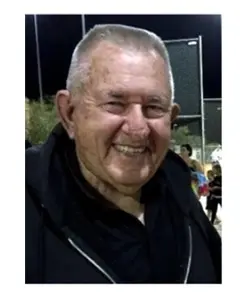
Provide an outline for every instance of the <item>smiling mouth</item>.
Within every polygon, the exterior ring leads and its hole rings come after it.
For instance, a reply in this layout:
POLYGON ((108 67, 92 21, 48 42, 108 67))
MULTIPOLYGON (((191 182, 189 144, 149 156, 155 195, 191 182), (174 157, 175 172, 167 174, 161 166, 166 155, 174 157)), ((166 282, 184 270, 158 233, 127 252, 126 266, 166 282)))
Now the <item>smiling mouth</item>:
POLYGON ((113 144, 113 146, 115 149, 115 150, 128 156, 137 156, 143 154, 147 151, 148 151, 148 148, 144 146, 133 146, 123 145, 113 144))

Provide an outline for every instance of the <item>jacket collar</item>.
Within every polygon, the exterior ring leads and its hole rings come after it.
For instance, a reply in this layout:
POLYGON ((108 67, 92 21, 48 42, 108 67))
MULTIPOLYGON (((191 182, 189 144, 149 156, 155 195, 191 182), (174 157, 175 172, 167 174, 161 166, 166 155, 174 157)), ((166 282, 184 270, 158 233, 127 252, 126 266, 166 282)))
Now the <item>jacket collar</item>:
MULTIPOLYGON (((58 222, 62 223, 64 205, 61 205, 67 202, 65 190, 68 185, 67 178, 62 178, 65 176, 61 176, 60 172, 63 172, 60 165, 61 164, 60 160, 65 163, 65 157, 58 158, 58 154, 60 156, 65 145, 72 143, 62 125, 59 123, 51 133, 47 140, 42 146, 40 150, 40 163, 39 167, 42 175, 41 180, 44 205, 58 222), (56 194, 52 195, 55 191, 54 186, 57 186, 56 194), (48 180, 44 180, 44 178, 48 178, 48 180), (51 199, 55 199, 55 201, 51 201, 51 199)), ((154 177, 146 185, 144 189, 145 193, 151 194, 167 189, 171 192, 177 204, 183 213, 187 215, 191 207, 190 199, 189 198, 191 186, 191 181, 190 170, 183 160, 176 154, 173 151, 169 150, 161 166, 154 177)))

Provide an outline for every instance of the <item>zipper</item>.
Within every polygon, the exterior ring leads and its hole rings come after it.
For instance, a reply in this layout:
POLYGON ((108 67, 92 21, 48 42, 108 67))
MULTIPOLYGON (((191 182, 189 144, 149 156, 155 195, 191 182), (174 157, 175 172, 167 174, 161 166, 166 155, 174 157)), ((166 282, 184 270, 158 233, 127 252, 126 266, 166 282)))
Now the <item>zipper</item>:
MULTIPOLYGON (((76 251, 87 260, 103 275, 112 283, 116 283, 116 282, 108 272, 107 272, 95 261, 85 252, 70 238, 68 236, 67 240, 76 251)), ((193 250, 192 232, 191 227, 192 226, 188 225, 188 237, 189 245, 188 260, 185 275, 183 283, 186 284, 187 284, 190 272, 192 260, 193 250)))
MULTIPOLYGON (((67 232, 63 229, 64 235, 66 239, 77 252, 87 260, 107 278, 111 283, 116 283, 114 279, 99 265, 90 257, 83 251, 77 245, 71 238, 67 237, 67 232)), ((48 227, 48 225, 47 221, 49 220, 51 223, 49 227, 51 230, 51 224, 54 224, 52 232, 56 234, 58 237, 58 232, 60 232, 57 227, 51 219, 47 211, 44 206, 44 205, 37 201, 36 201, 35 205, 36 207, 38 203, 38 205, 41 215, 42 220, 42 224, 47 224, 48 227)), ((41 281, 43 282, 43 273, 44 264, 42 264, 43 266, 41 273, 41 281)), ((42 246, 44 243, 43 234, 42 236, 42 246)), ((36 200, 38 199, 34 193, 34 199, 36 200)), ((43 261, 43 259, 40 260, 43 261)))
POLYGON ((182 283, 187 284, 188 279, 190 271, 192 260, 192 251, 193 253, 192 244, 192 233, 190 225, 188 227, 189 243, 189 254, 187 266, 185 275, 184 282, 182 283))
MULTIPOLYGON (((114 279, 99 265, 79 247, 76 244, 71 238, 68 238, 68 241, 77 252, 86 259, 100 272, 111 282, 114 283, 116 283, 114 279)), ((192 233, 190 225, 188 226, 189 244, 189 254, 187 266, 185 274, 184 282, 182 283, 187 284, 188 278, 189 277, 192 260, 192 251, 193 253, 192 244, 192 233)))
POLYGON ((76 245, 74 241, 70 238, 68 238, 68 241, 77 252, 86 259, 97 269, 111 282, 114 283, 116 283, 114 279, 99 265, 90 257, 83 251, 82 250, 81 248, 76 245))

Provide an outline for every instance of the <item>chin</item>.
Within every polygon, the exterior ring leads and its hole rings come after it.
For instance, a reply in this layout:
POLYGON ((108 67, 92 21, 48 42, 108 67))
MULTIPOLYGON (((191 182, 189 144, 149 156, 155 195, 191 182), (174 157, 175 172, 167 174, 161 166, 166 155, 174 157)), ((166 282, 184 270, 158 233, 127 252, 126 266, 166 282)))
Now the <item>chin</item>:
POLYGON ((127 180, 123 178, 123 179, 118 180, 114 181, 113 182, 112 184, 115 189, 121 193, 128 196, 137 193, 143 186, 146 182, 146 180, 136 180, 138 181, 127 180))
POLYGON ((110 173, 114 183, 118 185, 129 187, 140 187, 144 185, 153 175, 152 170, 148 169, 150 168, 144 168, 146 169, 140 171, 136 170, 127 171, 119 170, 113 170, 110 173))

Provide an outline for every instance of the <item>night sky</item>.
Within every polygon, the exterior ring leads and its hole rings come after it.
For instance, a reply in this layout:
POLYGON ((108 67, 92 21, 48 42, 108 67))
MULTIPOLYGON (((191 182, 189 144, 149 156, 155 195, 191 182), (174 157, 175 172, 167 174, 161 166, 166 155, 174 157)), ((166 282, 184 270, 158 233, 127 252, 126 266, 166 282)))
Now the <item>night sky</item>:
MULTIPOLYGON (((154 32, 165 40, 188 38, 195 38, 202 34, 203 42, 203 71, 204 93, 204 98, 221 98, 221 19, 220 15, 85 15, 86 31, 96 24, 109 23, 117 23, 145 28, 154 32)), ((81 15, 37 15, 38 28, 43 90, 44 95, 54 95, 58 89, 65 88, 65 84, 70 61, 73 50, 75 46, 81 38, 82 34, 81 19, 81 15)), ((35 35, 33 15, 26 15, 25 20, 25 55, 26 77, 25 79, 26 97, 34 99, 39 97, 36 52, 35 35)))

